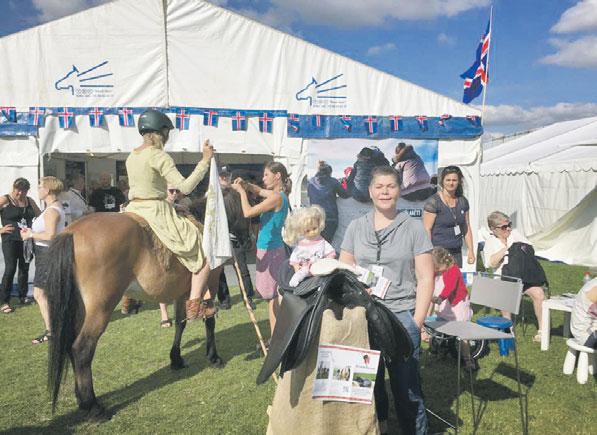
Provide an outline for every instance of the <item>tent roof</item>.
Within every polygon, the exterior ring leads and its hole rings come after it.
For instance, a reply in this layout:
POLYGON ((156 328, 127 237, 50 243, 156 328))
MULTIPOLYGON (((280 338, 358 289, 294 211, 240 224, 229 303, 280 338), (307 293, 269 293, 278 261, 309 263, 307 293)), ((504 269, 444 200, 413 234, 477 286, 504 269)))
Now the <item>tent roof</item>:
POLYGON ((0 81, 0 100, 2 104, 26 108, 31 106, 107 107, 186 106, 290 111, 296 113, 375 115, 418 115, 437 116, 447 113, 454 116, 479 115, 477 109, 408 82, 201 0, 117 0, 0 39, 0 75, 12 79, 0 81), (309 86, 313 80, 318 86, 309 86))
POLYGON ((556 172, 562 171, 597 170, 597 116, 575 120, 556 123, 490 149, 484 152, 481 167, 481 176, 545 171, 556 172))

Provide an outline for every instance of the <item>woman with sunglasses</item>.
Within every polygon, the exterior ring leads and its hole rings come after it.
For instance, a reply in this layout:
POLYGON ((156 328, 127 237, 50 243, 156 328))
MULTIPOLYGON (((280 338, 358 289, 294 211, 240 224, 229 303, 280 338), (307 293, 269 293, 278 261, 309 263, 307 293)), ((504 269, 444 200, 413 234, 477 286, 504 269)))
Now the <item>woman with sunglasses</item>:
MULTIPOLYGON (((493 268, 495 274, 501 274, 503 266, 508 263, 508 251, 512 244, 518 242, 522 242, 531 245, 531 243, 521 234, 516 230, 512 228, 512 223, 508 215, 499 211, 495 211, 488 215, 487 221, 491 234, 485 244, 483 252, 485 266, 493 268)), ((540 343, 542 319, 542 304, 545 298, 543 289, 539 283, 523 283, 523 291, 531 298, 534 310, 538 323, 538 332, 532 340, 540 343)), ((510 313, 503 313, 504 317, 510 318, 510 313)))
POLYGON ((469 202, 463 194, 463 174, 457 166, 447 166, 440 174, 439 181, 440 191, 430 197, 425 204, 423 214, 423 224, 432 241, 434 247, 442 247, 448 250, 453 257, 459 267, 462 267, 462 246, 465 241, 467 248, 467 264, 475 264, 475 254, 469 216, 469 202))

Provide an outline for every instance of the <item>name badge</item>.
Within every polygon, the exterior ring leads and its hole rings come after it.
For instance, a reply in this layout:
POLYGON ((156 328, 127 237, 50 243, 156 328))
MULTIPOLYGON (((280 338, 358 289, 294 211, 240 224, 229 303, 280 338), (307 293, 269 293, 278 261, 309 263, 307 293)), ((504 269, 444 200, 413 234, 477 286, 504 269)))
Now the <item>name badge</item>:
POLYGON ((456 236, 462 235, 461 234, 461 230, 459 225, 455 225, 457 226, 454 226, 454 232, 456 236))

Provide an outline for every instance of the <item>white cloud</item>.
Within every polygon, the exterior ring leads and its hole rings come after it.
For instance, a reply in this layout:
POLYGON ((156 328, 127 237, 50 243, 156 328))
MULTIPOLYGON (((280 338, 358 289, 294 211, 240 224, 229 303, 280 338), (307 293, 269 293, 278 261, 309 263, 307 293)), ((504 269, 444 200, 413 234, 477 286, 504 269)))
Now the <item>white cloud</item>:
POLYGON ((557 33, 567 33, 583 31, 597 30, 597 0, 582 0, 574 6, 566 10, 562 15, 557 23, 552 27, 551 31, 557 33))
POLYGON ((409 0, 369 0, 365 1, 327 0, 271 0, 271 7, 262 13, 249 12, 253 9, 243 8, 235 11, 249 16, 262 22, 273 23, 280 22, 288 25, 300 21, 306 24, 332 26, 344 28, 375 26, 383 24, 387 19, 410 20, 432 19, 441 16, 451 17, 472 9, 485 7, 490 4, 490 0, 420 0, 416 2, 409 0))
POLYGON ((36 0, 32 0, 33 6, 38 13, 40 22, 46 22, 69 15, 99 4, 112 0, 36 0))
POLYGON ((549 42, 556 47, 558 51, 541 59, 540 62, 548 64, 552 64, 574 68, 597 68, 597 35, 593 36, 585 36, 573 41, 566 41, 557 39, 553 39, 549 42))
POLYGON ((456 42, 456 38, 448 35, 447 34, 442 32, 443 33, 438 34, 437 41, 439 45, 452 46, 454 46, 456 42))
POLYGON ((555 122, 582 118, 584 117, 597 116, 597 103, 565 103, 561 102, 553 106, 541 106, 525 109, 519 106, 505 105, 492 106, 488 105, 485 108, 485 118, 484 125, 490 128, 494 126, 510 126, 514 125, 526 128, 533 128, 551 124, 555 122))
POLYGON ((375 56, 386 53, 396 50, 396 45, 393 43, 386 43, 386 44, 375 46, 370 47, 367 51, 367 55, 370 56, 375 56))

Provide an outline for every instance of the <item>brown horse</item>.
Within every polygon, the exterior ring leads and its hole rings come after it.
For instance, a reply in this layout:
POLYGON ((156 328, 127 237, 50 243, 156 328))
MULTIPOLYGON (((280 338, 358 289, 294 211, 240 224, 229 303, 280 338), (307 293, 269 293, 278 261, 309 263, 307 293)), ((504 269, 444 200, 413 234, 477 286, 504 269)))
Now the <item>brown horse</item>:
MULTIPOLYGON (((76 221, 54 240, 49 250, 48 282, 45 290, 48 296, 52 336, 49 349, 48 383, 54 410, 67 360, 71 361, 75 376, 75 392, 79 408, 88 411, 89 417, 102 419, 107 417, 106 411, 99 403, 94 393, 91 366, 98 340, 106 328, 114 310, 125 292, 133 297, 160 302, 175 302, 176 326, 174 341, 170 353, 171 368, 178 369, 185 367, 180 350, 181 337, 186 324, 185 302, 188 298, 191 285, 191 273, 162 245, 144 222, 134 215, 126 213, 97 213, 76 221)), ((236 191, 225 191, 225 200, 231 232, 244 225, 236 191)), ((206 319, 207 357, 213 365, 222 366, 223 362, 217 353, 215 343, 215 318, 206 319)), ((209 285, 211 294, 215 296, 220 272, 219 268, 210 272, 209 285)))

